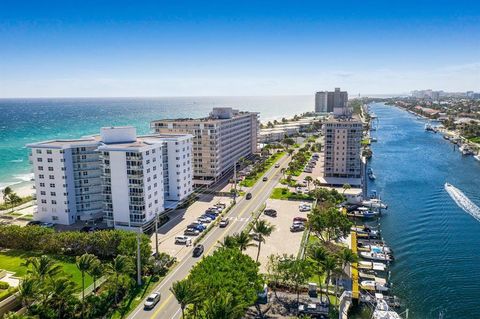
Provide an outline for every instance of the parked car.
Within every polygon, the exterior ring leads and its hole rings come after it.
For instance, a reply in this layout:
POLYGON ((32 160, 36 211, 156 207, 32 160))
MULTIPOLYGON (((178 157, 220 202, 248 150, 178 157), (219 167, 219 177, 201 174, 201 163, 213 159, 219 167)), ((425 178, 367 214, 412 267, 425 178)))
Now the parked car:
POLYGON ((81 228, 80 231, 83 232, 93 232, 97 230, 98 230, 98 228, 94 226, 85 226, 81 228))
POLYGON ((268 177, 264 176, 262 179, 263 183, 264 182, 268 181, 268 177))
POLYGON ((43 223, 40 221, 30 221, 25 225, 28 226, 39 226, 43 223))
POLYGON ((224 203, 218 203, 213 206, 218 207, 220 207, 224 209, 225 207, 226 209, 226 204, 224 203))
POLYGON ((290 227, 290 231, 293 232, 298 232, 303 231, 305 230, 305 226, 302 224, 294 224, 290 227))
POLYGON ((191 228, 200 231, 198 232, 202 232, 206 228, 203 224, 193 223, 189 225, 188 224, 187 228, 191 228))
POLYGON ((229 219, 225 218, 224 218, 220 221, 219 226, 221 228, 222 228, 226 227, 229 223, 229 219))
POLYGON ((279 162, 278 164, 277 162, 275 165, 275 168, 279 168, 280 166, 279 162))
POLYGON ((264 212, 265 215, 272 217, 277 217, 277 211, 273 209, 265 209, 264 212))
POLYGON ((212 221, 216 219, 217 218, 219 214, 209 213, 204 213, 206 214, 202 215, 202 217, 206 217, 211 219, 212 221))
POLYGON ((252 194, 251 193, 247 193, 246 195, 246 199, 249 200, 252 198, 252 194))
POLYGON ((184 235, 189 236, 195 236, 199 235, 200 231, 194 228, 188 228, 184 231, 184 235))
POLYGON ((302 187, 296 187, 295 192, 296 190, 296 193, 302 194, 304 190, 302 187))
POLYGON ((311 205, 307 204, 303 204, 299 205, 299 208, 300 212, 306 212, 311 210, 311 205))
POLYGON ((175 244, 186 245, 188 245, 187 246, 191 244, 191 240, 190 237, 184 236, 176 236, 175 239, 175 244))
POLYGON ((308 219, 304 217, 294 217, 293 220, 295 222, 307 222, 308 219))
POLYGON ((158 302, 159 302, 161 297, 160 293, 155 293, 157 292, 150 294, 147 298, 144 304, 144 308, 148 310, 153 309, 158 302))
POLYGON ((54 226, 54 224, 49 222, 44 222, 39 225, 42 227, 49 228, 53 228, 54 226))
POLYGON ((307 168, 304 169, 304 172, 307 173, 312 173, 312 169, 311 169, 307 167, 307 168))
POLYGON ((207 224, 211 222, 213 220, 209 219, 211 218, 199 217, 197 220, 202 223, 207 223, 207 224))
POLYGON ((194 249, 192 255, 194 256, 192 257, 197 257, 201 256, 204 251, 204 246, 200 244, 198 244, 194 249))

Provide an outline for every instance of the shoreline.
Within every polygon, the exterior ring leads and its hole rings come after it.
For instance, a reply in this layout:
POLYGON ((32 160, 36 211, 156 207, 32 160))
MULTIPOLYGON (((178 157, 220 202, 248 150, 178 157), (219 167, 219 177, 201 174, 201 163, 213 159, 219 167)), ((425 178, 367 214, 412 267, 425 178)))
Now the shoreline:
MULTIPOLYGON (((35 195, 35 190, 33 189, 34 183, 33 181, 22 181, 22 182, 14 184, 9 186, 10 187, 12 188, 13 192, 15 192, 18 196, 22 197, 33 196, 35 195)), ((4 204, 3 196, 0 196, 0 204, 4 204)), ((3 187, 2 190, 6 187, 9 185, 3 187)))

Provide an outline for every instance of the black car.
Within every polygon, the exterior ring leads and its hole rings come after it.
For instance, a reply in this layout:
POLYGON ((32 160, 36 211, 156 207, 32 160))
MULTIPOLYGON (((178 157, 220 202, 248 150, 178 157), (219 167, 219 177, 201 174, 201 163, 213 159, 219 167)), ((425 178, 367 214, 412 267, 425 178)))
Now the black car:
POLYGON ((40 221, 30 221, 25 225, 28 226, 39 226, 43 223, 40 221))
POLYGON ((252 198, 252 194, 251 193, 247 193, 246 195, 246 199, 248 200, 252 198))
POLYGON ((200 244, 196 245, 193 251, 193 257, 197 257, 201 256, 204 251, 204 246, 200 244))
POLYGON ((98 228, 94 226, 85 226, 81 228, 80 231, 83 232, 93 232, 97 230, 98 230, 98 228))
POLYGON ((277 217, 277 211, 273 209, 265 209, 264 212, 265 215, 272 217, 277 217))

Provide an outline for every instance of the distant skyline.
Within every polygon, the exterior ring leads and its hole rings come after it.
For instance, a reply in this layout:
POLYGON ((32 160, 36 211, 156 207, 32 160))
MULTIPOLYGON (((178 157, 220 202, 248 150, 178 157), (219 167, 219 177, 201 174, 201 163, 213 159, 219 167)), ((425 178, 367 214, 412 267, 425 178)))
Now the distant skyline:
POLYGON ((480 2, 472 1, 346 1, 341 3, 314 1, 117 1, 22 1, 2 0, 0 4, 0 98, 19 97, 124 97, 302 95, 340 87, 353 96, 360 94, 404 94, 416 89, 428 89, 450 91, 480 91, 480 2))

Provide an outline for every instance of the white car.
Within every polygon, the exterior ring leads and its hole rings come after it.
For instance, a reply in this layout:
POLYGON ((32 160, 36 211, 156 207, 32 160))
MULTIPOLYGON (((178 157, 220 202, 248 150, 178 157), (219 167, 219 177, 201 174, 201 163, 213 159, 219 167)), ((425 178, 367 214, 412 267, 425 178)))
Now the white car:
POLYGON ((211 219, 204 217, 200 217, 199 219, 198 217, 198 222, 203 223, 210 223, 211 221, 211 219))
POLYGON ((176 236, 175 239, 175 244, 186 245, 188 245, 187 246, 191 244, 191 238, 187 236, 176 236))
POLYGON ((161 297, 160 293, 155 293, 157 292, 150 294, 147 298, 144 304, 144 308, 147 309, 153 309, 158 302, 159 302, 161 297))
POLYGON ((300 212, 307 212, 311 210, 311 205, 307 204, 303 204, 299 205, 299 208, 300 212))

